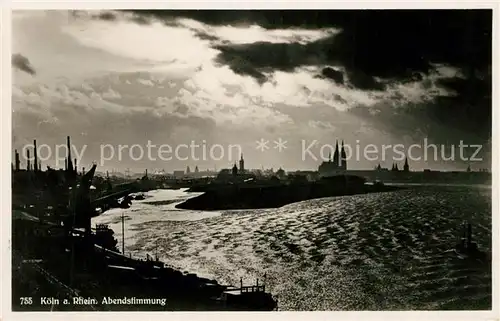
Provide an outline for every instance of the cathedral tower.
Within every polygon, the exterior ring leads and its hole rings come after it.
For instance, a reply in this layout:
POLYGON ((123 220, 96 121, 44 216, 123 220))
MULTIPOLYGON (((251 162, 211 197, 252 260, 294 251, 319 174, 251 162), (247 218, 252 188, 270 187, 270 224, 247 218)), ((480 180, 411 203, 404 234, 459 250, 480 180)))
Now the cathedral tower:
POLYGON ((238 174, 238 169, 235 161, 233 168, 232 169, 232 174, 235 178, 238 174))
POLYGON ((336 145, 333 160, 335 168, 339 167, 340 163, 340 158, 339 151, 338 142, 336 139, 336 145))
POLYGON ((243 174, 245 170, 244 163, 244 161, 243 154, 241 154, 239 162, 239 170, 240 174, 243 174))
POLYGON ((347 159, 344 147, 344 142, 342 139, 341 154, 341 169, 344 171, 348 170, 347 169, 347 159))
POLYGON ((409 172, 409 166, 408 161, 406 156, 404 166, 403 168, 404 172, 409 172))

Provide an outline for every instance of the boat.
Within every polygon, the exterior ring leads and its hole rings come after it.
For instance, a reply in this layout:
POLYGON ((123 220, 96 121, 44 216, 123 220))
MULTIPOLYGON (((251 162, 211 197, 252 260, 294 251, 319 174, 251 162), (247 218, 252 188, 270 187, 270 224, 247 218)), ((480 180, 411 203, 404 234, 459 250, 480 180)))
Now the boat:
POLYGON ((221 285, 216 281, 201 277, 193 273, 179 271, 159 260, 148 257, 144 260, 135 259, 95 244, 96 253, 103 255, 105 264, 106 278, 117 286, 125 286, 142 294, 148 291, 168 297, 172 295, 176 297, 191 301, 196 301, 206 306, 211 306, 216 310, 224 310, 267 311, 277 310, 277 300, 266 290, 265 285, 259 285, 257 279, 257 285, 243 286, 242 280, 239 288, 226 285, 221 285))
POLYGON ((459 259, 468 260, 478 261, 482 263, 488 262, 488 254, 485 252, 480 250, 477 243, 473 241, 472 232, 472 224, 464 222, 463 227, 463 232, 462 237, 455 247, 454 251, 459 259))

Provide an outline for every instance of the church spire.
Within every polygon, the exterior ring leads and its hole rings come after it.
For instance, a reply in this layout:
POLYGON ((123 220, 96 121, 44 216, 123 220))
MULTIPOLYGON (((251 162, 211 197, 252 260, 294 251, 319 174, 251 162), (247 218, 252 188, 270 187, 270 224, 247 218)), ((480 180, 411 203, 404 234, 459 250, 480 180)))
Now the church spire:
POLYGON ((335 166, 339 166, 340 164, 340 158, 339 151, 338 140, 336 140, 336 144, 333 160, 335 166))
POLYGON ((235 161, 232 169, 232 174, 233 176, 237 176, 238 174, 238 168, 236 164, 236 163, 235 161))
POLYGON ((342 140, 341 150, 341 154, 340 157, 341 163, 340 165, 342 170, 347 170, 347 159, 345 150, 344 145, 344 140, 342 140))
POLYGON ((242 175, 243 174, 245 170, 244 161, 243 154, 242 152, 240 157, 239 164, 239 171, 242 175))

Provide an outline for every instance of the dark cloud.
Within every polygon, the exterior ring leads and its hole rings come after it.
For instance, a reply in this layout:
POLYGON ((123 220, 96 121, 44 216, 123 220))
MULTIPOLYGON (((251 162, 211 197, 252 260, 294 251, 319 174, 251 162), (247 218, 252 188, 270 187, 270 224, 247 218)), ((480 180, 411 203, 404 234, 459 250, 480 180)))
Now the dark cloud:
MULTIPOLYGON (((254 78, 261 84, 269 80, 264 73, 267 71, 277 70, 292 71, 294 64, 289 61, 293 60, 291 49, 286 52, 287 46, 281 46, 281 51, 279 45, 267 43, 254 43, 256 44, 230 45, 221 45, 214 47, 222 52, 216 57, 216 62, 220 64, 227 65, 237 74, 250 76, 254 78)), ((298 60, 302 58, 300 55, 297 55, 298 60)), ((300 64, 297 60, 295 63, 300 64)))
MULTIPOLYGON (((328 78, 335 82, 365 90, 383 90, 386 83, 421 81, 431 72, 435 70, 434 63, 442 64, 460 69, 466 79, 452 78, 439 81, 437 85, 457 93, 451 97, 444 96, 423 105, 407 106, 404 117, 393 108, 382 109, 382 113, 372 114, 367 111, 361 115, 373 122, 383 120, 405 128, 394 129, 395 133, 412 131, 412 125, 404 125, 407 117, 414 117, 416 127, 419 122, 426 122, 461 131, 470 131, 484 139, 491 137, 491 113, 492 9, 469 9, 465 10, 252 10, 192 10, 168 11, 142 10, 134 11, 136 15, 166 20, 178 17, 190 18, 211 25, 258 25, 267 29, 304 28, 308 29, 335 28, 342 31, 334 36, 307 44, 292 43, 286 44, 257 43, 240 45, 218 43, 214 46, 221 52, 217 58, 218 63, 226 64, 236 72, 254 77, 261 82, 267 81, 265 73, 274 70, 290 71, 297 67, 311 64, 320 67, 322 71, 318 76, 328 78), (342 66, 346 72, 342 75, 325 68, 329 66, 342 66), (380 83, 376 78, 385 79, 380 83)), ((444 132, 428 129, 434 134, 449 137, 444 132)), ((426 86, 429 90, 433 87, 427 82, 426 86)))
POLYGON ((150 21, 144 17, 139 15, 133 15, 131 19, 133 21, 139 24, 144 25, 149 24, 150 21))
POLYGON ((479 67, 488 65, 491 59, 492 10, 269 10, 178 10, 174 11, 164 10, 134 10, 134 14, 164 19, 171 19, 177 17, 191 18, 212 25, 235 25, 256 24, 268 29, 296 27, 314 29, 331 27, 340 28, 342 32, 330 48, 329 55, 340 56, 347 64, 356 66, 369 74, 387 75, 404 74, 413 70, 420 70, 424 71, 429 69, 428 61, 462 65, 475 65, 479 67))
POLYGON ((491 74, 484 79, 478 78, 476 74, 465 79, 457 78, 452 78, 441 80, 442 84, 456 93, 455 97, 438 97, 435 108, 432 109, 433 115, 442 122, 455 127, 460 127, 483 137, 491 137, 492 131, 492 100, 491 96, 492 92, 491 74))
POLYGON ((123 10, 128 12, 132 12, 140 16, 144 16, 161 20, 169 20, 181 17, 192 19, 213 25, 247 25, 256 23, 260 25, 264 23, 261 16, 264 11, 227 10, 123 10))
MULTIPOLYGON (((335 36, 308 44, 290 43, 279 43, 259 42, 248 44, 231 45, 231 44, 219 45, 215 47, 220 53, 217 58, 217 62, 228 65, 236 73, 253 76, 262 82, 263 80, 261 76, 262 72, 277 70, 292 72, 297 67, 309 65, 318 66, 333 64, 347 65, 342 59, 341 55, 328 54, 329 49, 336 40, 335 36)), ((349 79, 350 85, 356 88, 364 90, 385 90, 385 85, 377 81, 373 75, 368 74, 361 68, 352 67, 347 69, 347 74, 349 79)), ((318 77, 325 77, 333 80, 339 84, 345 84, 344 74, 329 67, 324 67, 318 77)), ((415 73, 410 73, 407 78, 399 80, 402 81, 412 78, 415 73)))
POLYGON ((112 21, 116 20, 116 16, 113 12, 105 11, 106 12, 102 12, 96 17, 101 20, 112 21))
POLYGON ((195 30, 196 35, 199 39, 211 41, 215 41, 219 40, 219 38, 213 35, 208 34, 204 32, 196 31, 195 30))
POLYGON ((31 75, 35 75, 36 73, 35 69, 34 68, 31 64, 28 58, 19 53, 17 53, 12 55, 12 57, 11 62, 13 67, 25 72, 31 75))
MULTIPOLYGON (((427 72, 432 69, 430 62, 447 64, 470 69, 483 69, 491 64, 491 56, 492 10, 299 10, 246 11, 242 10, 190 10, 169 11, 165 10, 134 10, 135 15, 158 18, 166 21, 178 17, 191 18, 212 25, 243 25, 256 24, 268 29, 296 27, 314 29, 332 27, 341 29, 342 33, 329 40, 320 40, 301 49, 297 44, 282 45, 255 43, 255 49, 250 45, 223 50, 223 55, 255 56, 255 51, 262 51, 266 54, 271 54, 270 61, 265 65, 281 69, 285 67, 300 66, 313 55, 325 57, 326 62, 338 62, 350 70, 370 76, 376 76, 384 78, 410 78, 417 72, 427 72), (306 54, 304 58, 297 57, 306 54), (270 51, 277 51, 273 55, 270 51)), ((263 62, 257 61, 255 68, 262 67, 263 62)), ((252 62, 256 57, 248 57, 247 61, 252 62)))
MULTIPOLYGON (((110 22, 117 21, 121 18, 125 18, 119 15, 120 12, 126 12, 132 14, 126 16, 125 19, 141 25, 148 25, 153 22, 158 21, 154 15, 146 14, 140 12, 136 14, 135 10, 112 10, 108 11, 91 11, 90 13, 92 18, 97 20, 101 20, 110 22)), ((172 26, 179 26, 174 16, 164 16, 160 21, 165 25, 172 26)), ((74 17, 78 17, 80 15, 75 15, 75 13, 72 13, 74 17)))
POLYGON ((318 78, 327 78, 332 80, 339 84, 343 85, 344 83, 344 76, 342 72, 329 67, 327 67, 322 69, 321 76, 318 76, 318 78))
MULTIPOLYGON (((491 138, 492 128, 491 81, 486 81, 473 77, 465 79, 455 78, 446 78, 437 81, 443 86, 454 92, 455 95, 447 96, 438 96, 432 101, 409 104, 403 102, 399 103, 403 108, 395 108, 384 103, 374 107, 380 112, 372 113, 373 107, 364 107, 360 106, 352 108, 348 111, 362 118, 377 128, 384 128, 389 132, 396 136, 408 135, 413 136, 418 134, 419 139, 426 137, 437 143, 448 144, 453 142, 458 144, 459 140, 463 140, 467 143, 483 144, 491 138)), ((487 79, 491 80, 491 75, 487 79)))
POLYGON ((384 90, 385 88, 385 84, 383 84, 378 81, 373 77, 368 75, 362 71, 360 70, 353 70, 349 72, 349 79, 351 84, 355 87, 359 89, 366 90, 384 90))
POLYGON ((281 43, 255 42, 257 43, 233 45, 218 45, 214 47, 220 51, 220 53, 217 58, 217 62, 228 65, 235 72, 241 74, 246 74, 254 77, 261 81, 265 80, 263 73, 275 70, 288 71, 292 71, 297 67, 308 65, 318 65, 325 61, 325 57, 321 50, 322 43, 316 43, 309 45, 304 45, 297 43, 287 44, 281 43))

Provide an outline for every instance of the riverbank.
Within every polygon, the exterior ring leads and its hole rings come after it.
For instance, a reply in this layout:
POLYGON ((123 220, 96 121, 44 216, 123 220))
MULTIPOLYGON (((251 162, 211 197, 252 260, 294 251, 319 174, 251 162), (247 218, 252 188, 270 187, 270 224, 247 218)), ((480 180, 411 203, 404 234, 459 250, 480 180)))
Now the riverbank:
POLYGON ((370 185, 361 183, 355 178, 338 177, 333 179, 297 184, 278 184, 269 186, 246 184, 248 185, 226 185, 209 188, 205 188, 205 193, 196 197, 188 199, 181 203, 174 206, 179 209, 200 210, 222 210, 243 209, 276 208, 292 203, 318 198, 326 197, 385 192, 398 190, 406 188, 401 186, 387 186, 380 184, 370 185))

